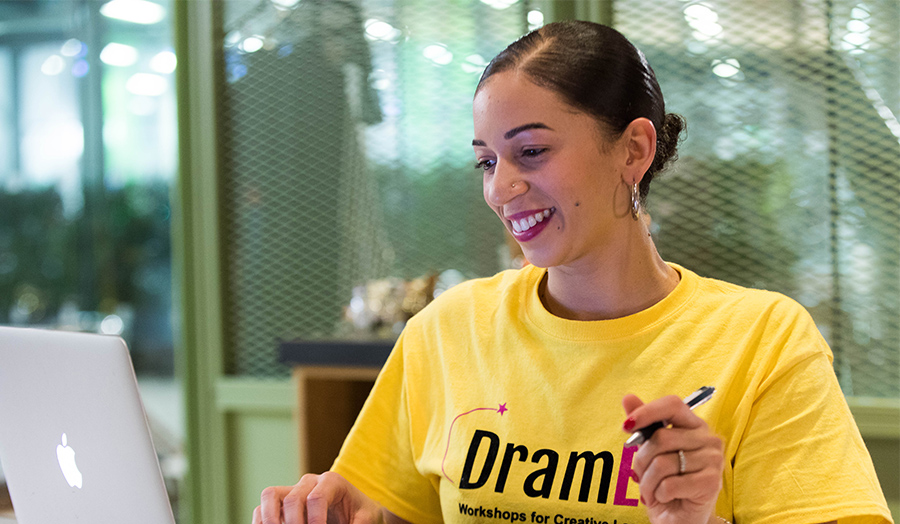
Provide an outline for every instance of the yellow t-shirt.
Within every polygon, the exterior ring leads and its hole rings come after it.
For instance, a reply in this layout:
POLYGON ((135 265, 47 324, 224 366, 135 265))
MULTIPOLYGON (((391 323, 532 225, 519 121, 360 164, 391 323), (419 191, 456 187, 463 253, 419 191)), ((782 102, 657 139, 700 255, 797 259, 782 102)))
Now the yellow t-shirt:
POLYGON ((627 318, 599 321, 570 321, 551 315, 541 304, 536 289, 546 270, 530 267, 460 284, 442 295, 407 324, 332 469, 397 515, 414 523, 440 523, 631 524, 649 522, 635 482, 629 476, 634 448, 624 448, 622 397, 630 392, 647 401, 671 394, 684 397, 704 385, 717 387, 712 400, 695 410, 725 442, 726 468, 716 509, 719 516, 738 523, 814 523, 832 520, 866 523, 890 522, 890 516, 870 459, 833 373, 831 352, 803 307, 781 294, 744 288, 702 277, 673 264, 683 277, 673 292, 659 303, 627 318))

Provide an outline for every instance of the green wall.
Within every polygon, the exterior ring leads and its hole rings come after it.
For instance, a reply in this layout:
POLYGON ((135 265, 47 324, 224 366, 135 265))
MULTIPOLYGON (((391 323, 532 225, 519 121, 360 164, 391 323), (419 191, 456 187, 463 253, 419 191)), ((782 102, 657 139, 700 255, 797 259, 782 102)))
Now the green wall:
POLYGON ((229 477, 223 488, 227 490, 231 522, 246 522, 250 520, 253 510, 259 503, 260 492, 266 487, 273 485, 293 485, 299 478, 298 430, 294 413, 296 409, 296 391, 291 382, 235 380, 222 380, 219 385, 218 407, 226 420, 226 459, 229 464, 229 477))

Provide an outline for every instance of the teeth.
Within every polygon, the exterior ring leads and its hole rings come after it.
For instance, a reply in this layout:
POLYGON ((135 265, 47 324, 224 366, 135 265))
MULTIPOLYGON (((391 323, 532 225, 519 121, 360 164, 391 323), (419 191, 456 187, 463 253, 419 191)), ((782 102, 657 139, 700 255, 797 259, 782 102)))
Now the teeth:
POLYGON ((549 216, 556 208, 550 208, 521 219, 517 221, 511 221, 512 226, 514 233, 521 233, 528 230, 549 216))

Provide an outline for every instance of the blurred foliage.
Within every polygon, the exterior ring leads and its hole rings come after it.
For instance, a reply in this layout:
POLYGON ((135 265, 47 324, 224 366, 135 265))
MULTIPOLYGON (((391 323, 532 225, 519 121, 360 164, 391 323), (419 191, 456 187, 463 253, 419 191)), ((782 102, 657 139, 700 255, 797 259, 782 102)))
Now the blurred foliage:
POLYGON ((94 330, 99 317, 124 310, 134 312, 164 309, 167 319, 171 292, 170 272, 169 189, 164 182, 105 190, 102 201, 91 216, 82 213, 66 216, 60 196, 54 187, 13 192, 0 191, 0 324, 37 325, 94 330), (72 319, 59 318, 65 306, 80 314, 77 325, 71 326, 72 319))
POLYGON ((75 231, 75 224, 64 217, 61 198, 53 188, 13 193, 0 190, 0 323, 43 323, 56 316, 61 303, 75 292, 77 283, 75 231))

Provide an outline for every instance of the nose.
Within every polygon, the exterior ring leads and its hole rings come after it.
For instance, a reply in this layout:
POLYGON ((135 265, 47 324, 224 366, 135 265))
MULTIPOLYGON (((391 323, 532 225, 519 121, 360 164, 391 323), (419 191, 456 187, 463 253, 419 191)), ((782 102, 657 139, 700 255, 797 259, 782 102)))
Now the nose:
POLYGON ((510 164, 501 165, 502 161, 498 161, 492 174, 484 178, 484 197, 487 203, 494 207, 499 207, 505 205, 516 197, 528 191, 528 183, 514 165, 510 164))

